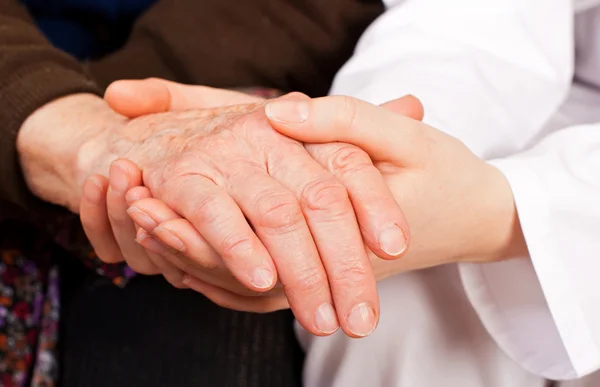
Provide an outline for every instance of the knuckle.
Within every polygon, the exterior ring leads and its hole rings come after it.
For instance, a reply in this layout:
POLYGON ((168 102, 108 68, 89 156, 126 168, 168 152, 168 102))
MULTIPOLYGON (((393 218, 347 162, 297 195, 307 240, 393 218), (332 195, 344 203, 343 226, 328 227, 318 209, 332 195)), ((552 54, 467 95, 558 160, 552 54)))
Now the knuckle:
POLYGON ((323 289, 326 284, 326 278, 324 272, 316 267, 312 267, 310 268, 305 268, 295 274, 293 282, 289 285, 284 284, 284 290, 287 292, 291 292, 298 295, 300 294, 305 295, 307 294, 312 295, 319 293, 321 289, 323 289))
POLYGON ((308 184, 303 190, 301 196, 303 204, 306 208, 315 211, 331 210, 332 209, 338 208, 349 199, 346 188, 336 179, 332 177, 325 177, 327 178, 318 179, 308 184))
POLYGON ((339 285, 345 287, 355 287, 360 285, 368 276, 368 270, 366 266, 360 262, 354 261, 352 262, 346 262, 336 265, 332 270, 331 277, 335 283, 331 285, 339 285))
POLYGON ((345 131, 353 127, 356 121, 359 109, 358 101, 354 98, 347 96, 339 96, 339 105, 340 109, 338 115, 339 119, 337 122, 338 125, 337 129, 341 131, 345 131))
POLYGON ((189 203, 193 206, 189 211, 189 219, 206 223, 217 223, 219 219, 226 215, 217 210, 221 207, 219 197, 214 191, 208 191, 196 196, 194 203, 189 203))
POLYGON ((230 234, 223 239, 220 245, 223 255, 227 257, 246 257, 250 255, 253 249, 253 242, 250 237, 237 234, 230 234))
POLYGON ((347 144, 337 146, 337 148, 331 152, 329 159, 329 166, 330 170, 343 174, 348 174, 369 168, 373 166, 371 159, 363 150, 355 146, 347 144))
POLYGON ((167 161, 167 165, 162 165, 144 170, 144 183, 154 195, 166 201, 176 201, 187 189, 191 184, 196 184, 200 181, 211 182, 218 186, 223 186, 225 179, 210 164, 210 162, 202 152, 187 152, 174 160, 167 161))
POLYGON ((267 230, 284 233, 296 230, 303 220, 303 215, 299 204, 294 196, 286 193, 280 194, 268 194, 260 196, 256 202, 256 208, 258 213, 257 226, 261 227, 267 230))

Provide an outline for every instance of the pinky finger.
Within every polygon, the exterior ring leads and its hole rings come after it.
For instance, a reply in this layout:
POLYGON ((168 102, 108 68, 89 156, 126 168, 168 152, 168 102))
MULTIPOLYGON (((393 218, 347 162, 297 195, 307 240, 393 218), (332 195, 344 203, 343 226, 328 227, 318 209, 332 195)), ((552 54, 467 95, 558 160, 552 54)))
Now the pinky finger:
POLYGON ((185 275, 182 282, 191 289, 202 294, 214 303, 224 308, 245 312, 262 313, 266 313, 289 308, 289 304, 286 297, 282 294, 278 296, 246 297, 237 295, 226 290, 216 287, 189 275, 185 275))
POLYGON ((203 237, 189 221, 181 217, 162 201, 155 199, 140 200, 142 201, 133 202, 128 212, 135 223, 150 233, 158 242, 162 242, 163 245, 180 253, 188 258, 200 267, 210 270, 225 266, 220 258, 203 237))
POLYGON ((139 227, 136 237, 136 242, 146 249, 146 253, 153 264, 157 267, 164 277, 170 284, 179 289, 186 289, 187 287, 183 282, 184 273, 178 268, 165 258, 163 254, 157 253, 153 251, 160 251, 162 246, 161 246, 160 242, 157 241, 143 229, 139 227))

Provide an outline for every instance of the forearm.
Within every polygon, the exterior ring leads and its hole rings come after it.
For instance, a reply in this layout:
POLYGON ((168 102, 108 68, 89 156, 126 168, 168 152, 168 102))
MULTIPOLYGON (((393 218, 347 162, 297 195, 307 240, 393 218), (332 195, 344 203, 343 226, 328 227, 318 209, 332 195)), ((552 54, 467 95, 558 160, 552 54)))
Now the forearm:
MULTIPOLYGON (((41 106, 57 98, 74 93, 100 93, 93 82, 87 77, 77 61, 53 47, 41 34, 20 2, 15 0, 0 0, 0 84, 0 121, 2 125, 0 129, 0 201, 21 207, 26 210, 41 204, 29 191, 21 173, 16 146, 16 137, 21 126, 28 116, 41 106)), ((48 128, 51 132, 55 128, 48 128)))
POLYGON ((493 166, 489 165, 488 181, 481 181, 480 192, 478 196, 478 206, 474 206, 473 211, 464 215, 473 217, 471 234, 469 242, 470 247, 466 249, 464 255, 457 257, 459 261, 474 262, 489 262, 527 256, 528 252, 521 225, 510 185, 503 173, 493 166))
POLYGON ((98 138, 124 120, 111 110, 102 98, 91 94, 75 94, 55 100, 43 106, 30 115, 20 128, 17 140, 17 148, 26 183, 31 191, 42 200, 65 207, 77 213, 80 199, 80 193, 84 178, 89 174, 97 171, 88 169, 95 168, 90 161, 99 158, 106 150, 99 145, 95 148, 89 145, 91 140, 98 138))

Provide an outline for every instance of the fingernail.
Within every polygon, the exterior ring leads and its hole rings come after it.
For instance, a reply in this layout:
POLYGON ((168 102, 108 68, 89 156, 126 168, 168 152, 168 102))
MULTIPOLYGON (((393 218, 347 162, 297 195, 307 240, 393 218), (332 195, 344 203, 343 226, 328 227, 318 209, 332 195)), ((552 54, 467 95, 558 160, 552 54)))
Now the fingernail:
POLYGON ((163 256, 168 255, 168 251, 163 245, 163 244, 158 241, 144 230, 140 228, 136 236, 136 242, 144 248, 149 251, 158 255, 163 256))
POLYGON ((273 280, 273 274, 271 270, 267 268, 262 267, 254 270, 254 272, 251 281, 254 286, 259 289, 265 289, 271 287, 273 280))
POLYGON ((190 286, 192 283, 192 277, 188 274, 184 274, 183 278, 182 279, 182 283, 186 286, 190 287, 190 286))
POLYGON ((139 244, 141 244, 150 236, 148 232, 145 230, 141 228, 139 228, 136 234, 136 236, 135 241, 139 244))
POLYGON ((159 227, 155 228, 153 232, 166 244, 172 248, 181 252, 183 252, 187 249, 185 245, 180 238, 179 238, 171 231, 165 228, 159 226, 159 227))
POLYGON ((391 256, 398 256, 402 254, 406 249, 406 239, 404 234, 402 230, 396 225, 387 228, 382 231, 379 237, 379 244, 382 250, 387 254, 391 256))
POLYGON ((111 190, 118 194, 123 194, 126 190, 128 186, 130 181, 128 172, 123 169, 117 165, 112 165, 110 169, 110 184, 111 190))
POLYGON ((315 323, 318 330, 323 333, 327 334, 331 334, 335 332, 339 327, 335 311, 333 307, 330 303, 325 303, 317 308, 315 319, 315 323))
POLYGON ((126 211, 133 221, 137 224, 144 229, 148 230, 152 230, 157 227, 157 223, 147 214, 138 208, 136 207, 130 207, 126 211))
POLYGON ((90 178, 90 180, 91 184, 85 184, 84 189, 84 195, 87 200, 96 203, 101 201, 102 197, 102 188, 98 182, 94 178, 90 178))
POLYGON ((303 101, 275 100, 267 104, 265 110, 266 115, 272 120, 285 123, 301 123, 307 121, 309 114, 309 107, 307 102, 303 101))
POLYGON ((373 308, 366 304, 359 304, 351 311, 348 317, 348 323, 350 331, 357 336, 362 337, 367 336, 373 332, 376 326, 375 313, 373 308))
POLYGON ((132 190, 129 190, 126 194, 126 199, 127 205, 131 205, 133 203, 142 199, 142 198, 136 191, 132 192, 132 190))

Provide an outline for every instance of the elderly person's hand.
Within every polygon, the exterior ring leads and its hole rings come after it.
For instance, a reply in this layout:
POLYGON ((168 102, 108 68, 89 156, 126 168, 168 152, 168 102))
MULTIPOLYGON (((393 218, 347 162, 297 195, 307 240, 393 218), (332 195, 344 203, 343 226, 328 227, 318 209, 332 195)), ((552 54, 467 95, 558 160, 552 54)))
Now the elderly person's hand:
MULTIPOLYGON (((175 283, 181 283, 182 274, 187 273, 186 277, 194 289, 206 292, 210 298, 210 288, 227 291, 232 297, 261 295, 260 299, 253 299, 241 305, 236 305, 235 309, 264 312, 287 307, 287 301, 280 288, 262 294, 250 292, 234 279, 224 265, 208 270, 194 263, 198 257, 215 255, 192 226, 179 237, 192 242, 182 251, 178 251, 172 240, 165 238, 163 245, 159 241, 164 227, 179 231, 182 219, 167 206, 156 207, 156 200, 150 200, 151 193, 144 187, 136 187, 127 194, 128 203, 136 202, 129 212, 133 219, 146 228, 146 233, 142 227, 138 232, 138 242, 145 247, 150 256, 171 264, 179 270, 175 283), (152 214, 150 223, 147 217, 139 214, 152 214)), ((258 98, 241 93, 198 86, 188 86, 160 80, 146 80, 144 81, 123 81, 113 84, 107 93, 106 99, 115 110, 131 117, 135 117, 156 112, 172 110, 183 110, 199 106, 215 106, 258 101, 258 98)), ((101 203, 89 203, 86 210, 82 209, 82 218, 95 219, 95 228, 88 233, 93 240, 95 235, 99 237, 111 234, 111 227, 101 203)), ((420 119, 422 115, 422 107, 417 99, 409 97, 386 105, 388 109, 420 119)), ((131 165, 124 164, 132 174, 130 181, 138 180, 139 172, 131 165)), ((323 150, 327 149, 333 154, 345 146, 339 145, 322 145, 323 150)), ((226 307, 235 305, 218 296, 214 301, 226 307)), ((111 212, 120 213, 119 209, 112 208, 111 212)), ((112 245, 118 249, 118 243, 113 240, 112 245)), ((123 159, 117 163, 126 163, 123 159)))
MULTIPOLYGON (((350 143, 366 150, 386 179, 396 199, 402 206, 411 226, 411 245, 403 259, 387 261, 372 258, 372 266, 378 280, 403 272, 454 262, 476 262, 500 260, 526 255, 526 247, 508 182, 500 172, 474 155, 458 140, 425 124, 355 99, 343 97, 328 97, 322 99, 299 101, 272 101, 267 106, 267 114, 275 127, 284 134, 312 144, 306 146, 313 157, 324 165, 328 162, 321 146, 338 141, 350 143), (294 113, 297 108, 308 115, 300 117, 294 113)), ((190 278, 187 284, 223 306, 242 310, 267 308, 285 297, 274 290, 267 300, 245 296, 190 278)), ((152 217, 166 210, 163 203, 152 203, 152 209, 147 210, 152 217)), ((191 224, 178 220, 181 235, 192 228, 191 224)), ((183 243, 193 243, 191 238, 183 243)))
MULTIPOLYGON (((203 257, 201 261, 187 258, 191 251, 184 253, 171 249, 167 250, 150 235, 142 229, 135 230, 132 223, 126 215, 127 205, 124 194, 108 189, 109 180, 104 175, 96 174, 87 178, 83 189, 84 193, 79 208, 80 215, 85 231, 97 254, 105 260, 122 261, 127 253, 139 272, 146 274, 162 274, 169 283, 178 288, 188 288, 183 282, 184 274, 196 276, 216 285, 227 284, 227 289, 243 295, 257 295, 262 293, 253 292, 235 280, 216 253, 205 241, 199 246, 192 246, 192 252, 203 257), (202 265, 207 259, 220 268, 212 267, 208 269, 202 265), (146 248, 145 251, 131 246, 133 239, 146 248)), ((129 118, 134 118, 149 114, 171 111, 184 110, 184 106, 193 103, 195 108, 212 108, 243 104, 262 102, 263 98, 241 93, 207 87, 197 86, 190 88, 176 83, 155 79, 149 79, 141 81, 126 81, 116 82, 108 88, 105 98, 112 110, 129 118)), ((150 191, 142 186, 142 174, 138 167, 130 161, 121 159, 113 163, 113 179, 117 179, 124 173, 128 184, 125 192, 132 189, 127 198, 132 201, 152 197, 150 191)), ((139 215, 133 208, 130 213, 139 215)))
MULTIPOLYGON (((378 319, 378 303, 374 281, 357 220, 369 247, 385 258, 395 258, 405 250, 407 230, 402 214, 381 177, 368 158, 352 149, 351 153, 339 151, 332 160, 333 171, 329 172, 312 159, 301 144, 275 132, 267 122, 262 104, 209 110, 176 112, 146 116, 125 122, 121 132, 101 135, 84 148, 80 162, 84 170, 104 170, 108 168, 107 158, 96 156, 99 147, 107 147, 114 154, 131 160, 143 169, 143 182, 152 194, 191 222, 217 254, 213 255, 193 251, 201 266, 214 269, 219 265, 212 257, 220 256, 227 267, 244 286, 256 291, 265 291, 274 286, 278 274, 291 307, 302 325, 315 334, 330 334, 340 324, 346 333, 355 336, 364 336, 372 331, 378 319), (245 218, 254 226, 255 235, 245 218), (342 172, 355 171, 352 176, 342 172)), ((134 225, 126 223, 123 210, 117 217, 109 207, 110 220, 123 256, 133 268, 143 272, 144 267, 135 261, 146 252, 133 241, 134 225)), ((113 164, 108 199, 122 197, 131 184, 131 171, 121 171, 113 164)), ((152 232, 168 240, 180 251, 190 248, 177 242, 182 238, 167 227, 155 227, 152 232)), ((125 208, 122 199, 117 208, 125 208)), ((145 214, 138 212, 138 220, 145 214)))

